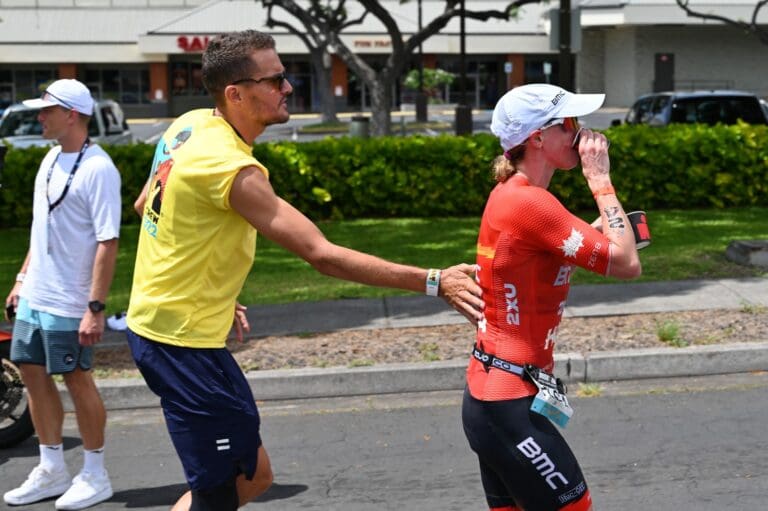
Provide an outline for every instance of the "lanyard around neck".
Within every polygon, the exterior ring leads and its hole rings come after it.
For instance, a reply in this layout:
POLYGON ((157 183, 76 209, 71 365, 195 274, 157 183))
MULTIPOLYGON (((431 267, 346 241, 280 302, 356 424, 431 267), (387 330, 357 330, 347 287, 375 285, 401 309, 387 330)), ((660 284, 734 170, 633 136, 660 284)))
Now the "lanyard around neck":
POLYGON ((89 138, 86 138, 75 162, 70 172, 64 188, 61 194, 57 200, 51 203, 49 193, 49 186, 54 167, 61 153, 61 152, 58 153, 47 172, 46 185, 46 197, 48 204, 48 214, 50 215, 55 208, 62 202, 68 192, 74 176, 88 147, 90 142, 89 138))

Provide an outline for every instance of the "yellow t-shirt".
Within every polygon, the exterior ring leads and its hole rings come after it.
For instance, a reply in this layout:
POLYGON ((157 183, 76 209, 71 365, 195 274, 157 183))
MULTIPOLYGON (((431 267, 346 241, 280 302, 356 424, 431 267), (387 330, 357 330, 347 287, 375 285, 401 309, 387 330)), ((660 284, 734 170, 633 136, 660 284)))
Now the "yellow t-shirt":
POLYGON ((158 143, 155 153, 139 239, 134 276, 127 319, 128 327, 137 334, 158 342, 194 348, 222 348, 233 322, 236 299, 254 261, 256 230, 229 205, 229 194, 235 177, 242 168, 255 165, 268 177, 268 170, 252 157, 252 149, 223 118, 214 116, 210 108, 186 113, 172 124, 158 143))

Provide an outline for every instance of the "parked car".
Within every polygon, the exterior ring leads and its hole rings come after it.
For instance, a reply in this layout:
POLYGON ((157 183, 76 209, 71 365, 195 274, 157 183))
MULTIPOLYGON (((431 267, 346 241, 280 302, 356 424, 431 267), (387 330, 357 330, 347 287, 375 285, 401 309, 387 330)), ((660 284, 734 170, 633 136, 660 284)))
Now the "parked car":
POLYGON ((768 124, 768 112, 757 96, 747 92, 727 90, 715 90, 713 91, 676 92, 655 93, 642 96, 633 104, 625 118, 626 124, 645 124, 653 126, 663 126, 673 123, 735 124, 738 119, 750 124, 768 124))
MULTIPOLYGON (((42 137, 42 127, 37 118, 39 110, 30 108, 20 103, 7 107, 0 118, 0 137, 5 145, 12 145, 16 147, 44 146, 54 144, 55 140, 47 140, 42 137)), ((134 137, 128 126, 122 109, 118 103, 112 100, 97 100, 94 106, 94 114, 91 118, 89 125, 89 136, 93 142, 104 144, 126 144, 134 142, 134 137)))

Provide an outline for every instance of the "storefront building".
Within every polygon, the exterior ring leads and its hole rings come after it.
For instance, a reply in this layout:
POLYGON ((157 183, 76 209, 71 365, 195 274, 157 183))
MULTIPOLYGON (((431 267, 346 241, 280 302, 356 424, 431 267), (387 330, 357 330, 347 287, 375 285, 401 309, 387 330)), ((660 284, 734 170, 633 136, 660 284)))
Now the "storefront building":
MULTIPOLYGON (((266 12, 256 0, 0 0, 0 107, 39 95, 46 82, 59 78, 78 78, 89 86, 96 97, 119 100, 129 117, 173 117, 191 108, 211 105, 201 81, 201 54, 210 39, 219 33, 250 28, 272 32, 294 90, 289 107, 294 113, 319 111, 316 78, 306 49, 301 40, 282 29, 266 29, 266 12)), ((626 106, 639 94, 652 91, 660 82, 675 87, 713 86, 746 89, 768 97, 768 66, 753 66, 757 59, 765 60, 766 47, 756 39, 731 28, 686 17, 673 0, 571 0, 580 23, 575 41, 576 89, 586 92, 603 91, 608 93, 607 105, 626 106)), ((548 36, 550 12, 557 7, 557 2, 524 6, 516 20, 466 21, 467 102, 475 108, 492 108, 499 96, 511 87, 532 82, 558 82, 558 55, 548 36)), ((352 27, 341 36, 345 44, 376 68, 388 57, 391 41, 382 24, 370 14, 361 25, 352 27)), ((456 17, 438 34, 425 41, 422 50, 424 66, 460 73, 460 23, 456 17)), ((339 111, 363 111, 369 108, 366 88, 338 57, 332 56, 332 81, 339 111)), ((418 1, 401 4, 398 0, 383 0, 405 37, 417 31, 418 1)), ((707 2, 723 14, 749 16, 754 2, 707 2)), ((444 9, 443 0, 422 0, 424 25, 444 9)), ((466 4, 471 10, 502 9, 507 1, 473 1, 466 4)), ((439 92, 438 102, 457 103, 460 91, 448 85, 439 92)), ((413 92, 397 85, 394 106, 412 101, 413 92)), ((274 11, 283 21, 292 19, 279 8, 274 11)), ((351 19, 360 5, 349 1, 351 19)), ((416 55, 410 67, 419 65, 416 55)))
MULTIPOLYGON (((606 91, 606 104, 614 106, 630 106, 639 95, 666 90, 736 89, 754 93, 768 99, 768 47, 753 34, 721 23, 690 17, 672 0, 581 0, 581 47, 577 57, 576 82, 579 88, 586 91, 606 91)), ((690 0, 690 6, 700 12, 717 14, 738 21, 751 20, 757 0, 690 0)), ((757 19, 763 31, 768 30, 768 5, 757 19)))

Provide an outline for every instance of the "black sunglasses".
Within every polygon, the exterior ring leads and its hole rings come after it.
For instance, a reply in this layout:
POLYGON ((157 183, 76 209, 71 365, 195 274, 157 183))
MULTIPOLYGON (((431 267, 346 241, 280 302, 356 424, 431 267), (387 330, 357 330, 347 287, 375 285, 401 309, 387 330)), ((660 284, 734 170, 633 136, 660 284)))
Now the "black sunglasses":
POLYGON ((235 81, 231 82, 231 85, 236 85, 241 83, 250 82, 254 83, 269 82, 273 84, 278 90, 282 89, 284 84, 288 79, 284 71, 276 75, 265 77, 259 79, 247 78, 239 79, 235 81))
POLYGON ((75 107, 74 107, 70 104, 62 99, 46 90, 41 97, 41 99, 45 100, 46 99, 46 95, 54 99, 63 105, 72 110, 75 110, 75 107))

